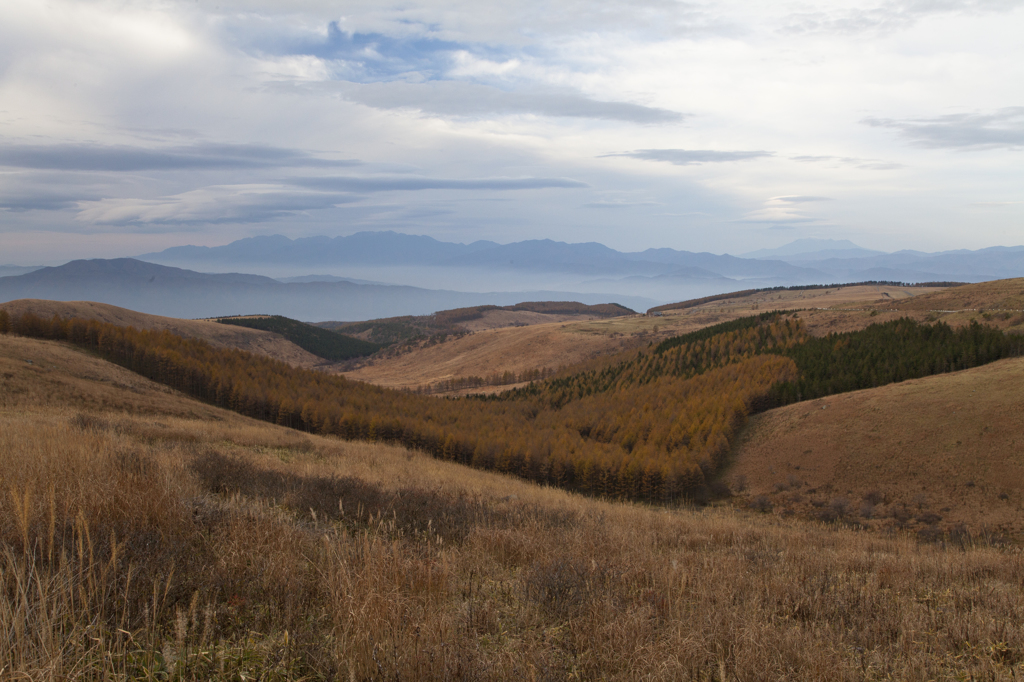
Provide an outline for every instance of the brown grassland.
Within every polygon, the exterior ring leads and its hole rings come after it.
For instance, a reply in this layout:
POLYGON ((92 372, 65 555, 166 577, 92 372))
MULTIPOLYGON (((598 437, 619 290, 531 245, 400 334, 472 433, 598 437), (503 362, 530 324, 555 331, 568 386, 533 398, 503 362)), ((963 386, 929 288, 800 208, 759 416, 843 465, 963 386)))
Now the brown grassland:
POLYGON ((925 536, 936 536, 963 528, 1020 542, 1024 535, 1024 360, 1016 357, 960 372, 938 375, 791 405, 751 417, 734 449, 726 479, 750 481, 744 494, 748 500, 764 495, 778 513, 793 513, 808 517, 839 518, 871 526, 904 526, 925 536))
POLYGON ((74 318, 97 321, 122 326, 130 326, 141 330, 168 331, 180 336, 204 340, 217 348, 234 348, 263 355, 286 362, 295 367, 330 369, 331 363, 306 351, 278 334, 239 326, 221 324, 208 320, 190 320, 152 315, 101 303, 86 301, 65 302, 35 299, 23 299, 4 303, 2 307, 13 317, 28 312, 48 320, 55 316, 65 319, 74 318))
POLYGON ((378 444, 348 443, 261 423, 197 402, 63 344, 0 335, 0 652, 0 679, 40 679, 661 680, 926 680, 1017 679, 1024 671, 1024 556, 1016 546, 993 546, 964 535, 926 544, 904 531, 874 532, 728 508, 659 508, 594 500, 378 444))
MULTIPOLYGON (((475 376, 485 377, 508 371, 516 374, 535 369, 556 370, 586 362, 598 362, 670 337, 694 331, 711 325, 770 310, 808 309, 801 313, 811 334, 823 335, 833 331, 847 331, 864 328, 869 324, 905 316, 924 321, 930 314, 924 310, 907 313, 884 311, 871 318, 869 307, 878 305, 878 301, 903 301, 942 290, 935 288, 865 285, 800 291, 769 291, 707 304, 684 310, 667 311, 657 318, 641 315, 599 319, 568 319, 548 323, 535 313, 516 313, 530 315, 530 326, 500 328, 485 316, 471 334, 390 357, 375 359, 345 374, 351 378, 391 388, 416 388, 454 379, 475 376), (865 310, 849 311, 817 310, 833 306, 846 308, 859 307, 865 310)), ((483 387, 456 393, 489 393, 506 388, 483 387)))

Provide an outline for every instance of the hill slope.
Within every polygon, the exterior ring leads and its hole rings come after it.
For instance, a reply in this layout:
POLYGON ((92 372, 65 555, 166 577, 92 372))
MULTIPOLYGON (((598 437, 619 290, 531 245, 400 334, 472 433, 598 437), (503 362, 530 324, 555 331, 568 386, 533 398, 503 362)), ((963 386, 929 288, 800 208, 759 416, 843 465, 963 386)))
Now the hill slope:
POLYGON ((219 348, 234 348, 263 355, 286 362, 294 366, 311 368, 328 364, 325 360, 299 347, 278 334, 244 327, 224 325, 205 320, 191 320, 147 314, 111 305, 89 301, 56 301, 32 299, 22 299, 0 304, 0 309, 6 310, 13 316, 29 312, 47 320, 55 316, 66 319, 74 317, 141 329, 170 332, 182 336, 204 340, 219 348))
POLYGON ((833 500, 847 500, 851 518, 866 520, 860 511, 866 495, 877 492, 873 516, 909 515, 911 527, 922 529, 937 524, 941 529, 962 525, 977 530, 983 528, 1020 539, 1024 532, 1024 359, 1014 358, 955 373, 928 377, 787 406, 752 417, 733 452, 733 464, 725 478, 734 484, 742 476, 748 483, 747 497, 767 496, 778 510, 790 509, 806 516, 829 515, 833 500), (929 512, 942 519, 927 518, 929 512))
POLYGON ((0 518, 0 584, 10 598, 0 610, 0 670, 25 678, 333 679, 504 680, 528 676, 540 679, 802 679, 815 670, 819 679, 1010 679, 1019 667, 1024 635, 1014 624, 1023 607, 1024 560, 1019 552, 971 544, 950 551, 901 536, 888 537, 721 510, 672 510, 597 501, 440 461, 381 444, 344 443, 261 423, 192 400, 62 344, 0 335, 0 518))

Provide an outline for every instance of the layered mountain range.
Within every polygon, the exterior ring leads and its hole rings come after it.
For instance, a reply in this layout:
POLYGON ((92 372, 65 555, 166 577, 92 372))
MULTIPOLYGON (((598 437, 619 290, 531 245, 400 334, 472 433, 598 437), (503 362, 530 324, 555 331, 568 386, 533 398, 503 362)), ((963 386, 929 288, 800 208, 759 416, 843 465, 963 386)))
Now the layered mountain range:
MULTIPOLYGON (((64 301, 83 300, 102 302, 146 313, 184 318, 216 317, 243 314, 278 314, 310 321, 341 320, 362 320, 407 315, 425 315, 440 310, 488 304, 509 305, 528 300, 565 300, 566 293, 550 291, 512 292, 468 292, 355 282, 335 277, 295 278, 304 281, 284 282, 266 276, 234 273, 213 274, 160 265, 134 259, 97 259, 72 261, 58 267, 44 267, 23 275, 0 277, 0 302, 28 298, 64 301)), ((632 308, 643 310, 652 303, 651 299, 607 294, 573 294, 573 300, 593 304, 615 301, 632 308)))
POLYGON ((442 242, 429 237, 386 232, 361 232, 350 236, 291 239, 279 235, 244 239, 219 247, 182 246, 140 256, 143 261, 208 270, 230 268, 270 275, 307 275, 314 271, 337 276, 360 277, 378 281, 390 275, 389 283, 418 284, 436 280, 436 274, 424 280, 422 271, 446 271, 445 280, 460 279, 472 282, 480 271, 492 282, 495 278, 530 283, 546 280, 572 284, 584 290, 594 288, 659 297, 659 290, 686 282, 698 285, 719 279, 712 287, 728 287, 727 279, 743 283, 745 287, 879 280, 912 282, 953 280, 973 282, 1024 275, 1024 246, 938 252, 904 251, 889 253, 862 248, 846 240, 802 239, 777 249, 763 250, 734 256, 660 248, 625 253, 594 242, 573 244, 548 240, 533 240, 502 244, 483 240, 467 244, 442 242), (395 281, 394 271, 405 270, 404 281, 395 281))
POLYGON ((917 251, 882 252, 865 249, 845 240, 803 239, 776 249, 755 251, 738 256, 688 252, 666 248, 624 253, 600 244, 533 240, 504 244, 486 241, 463 244, 392 232, 362 232, 350 236, 290 239, 281 235, 247 238, 219 247, 180 246, 130 259, 75 261, 55 268, 0 267, 0 301, 22 298, 99 301, 151 313, 181 317, 200 317, 250 313, 282 314, 311 321, 368 319, 400 315, 421 315, 444 309, 484 304, 508 305, 526 300, 574 300, 586 303, 616 302, 639 311, 654 305, 749 288, 870 281, 928 282, 945 281, 973 282, 1024 276, 1024 246, 928 253, 917 251))

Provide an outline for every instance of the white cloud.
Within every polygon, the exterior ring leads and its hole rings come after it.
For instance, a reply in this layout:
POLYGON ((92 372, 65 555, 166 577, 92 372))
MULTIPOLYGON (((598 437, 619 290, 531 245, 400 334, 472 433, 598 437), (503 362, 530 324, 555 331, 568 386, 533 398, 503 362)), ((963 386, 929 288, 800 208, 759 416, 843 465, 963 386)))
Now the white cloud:
POLYGON ((259 223, 286 215, 317 209, 324 209, 357 200, 357 197, 337 193, 305 192, 279 185, 233 185, 229 186, 210 186, 176 195, 151 199, 127 198, 80 202, 77 220, 89 224, 124 226, 129 225, 168 225, 252 222, 259 223))
POLYGON ((342 5, 324 0, 221 0, 216 4, 168 0, 12 0, 0 4, 0 163, 4 163, 4 231, 108 229, 120 233, 184 225, 197 230, 304 230, 336 234, 372 224, 463 239, 586 238, 630 248, 657 246, 724 251, 741 238, 753 248, 776 245, 761 224, 801 227, 828 224, 867 247, 932 249, 987 246, 1019 232, 1019 210, 989 210, 979 225, 977 206, 1018 199, 1024 80, 1024 12, 1021 1, 975 0, 756 3, 751 0, 572 0, 562 3, 443 0, 351 0, 342 5), (402 175, 434 190, 388 192, 388 211, 343 202, 380 180, 402 175), (329 159, 360 159, 363 189, 323 188, 329 159), (579 182, 527 193, 502 188, 495 180, 579 182), (238 152, 246 149, 268 152, 256 158, 238 152))

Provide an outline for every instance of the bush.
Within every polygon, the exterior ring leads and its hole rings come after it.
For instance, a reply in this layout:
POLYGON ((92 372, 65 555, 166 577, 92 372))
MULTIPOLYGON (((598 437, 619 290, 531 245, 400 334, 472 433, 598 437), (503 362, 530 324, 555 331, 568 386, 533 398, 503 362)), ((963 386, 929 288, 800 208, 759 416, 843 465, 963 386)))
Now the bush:
POLYGON ((898 523, 903 524, 910 520, 912 516, 911 512, 907 509, 905 505, 899 504, 901 505, 895 505, 890 511, 890 516, 898 522, 898 523))
POLYGON ((884 500, 884 496, 877 490, 873 489, 865 493, 862 499, 872 505, 878 505, 884 500))
POLYGON ((10 318, 9 313, 5 310, 0 310, 0 334, 7 334, 10 329, 10 318))
POLYGON ((823 522, 833 522, 838 520, 841 516, 841 514, 831 507, 825 507, 818 510, 814 517, 823 522))
POLYGON ((767 513, 772 511, 773 505, 771 501, 764 495, 759 495, 750 502, 750 508, 761 513, 767 513))
POLYGON ((829 507, 839 516, 844 516, 847 512, 849 505, 849 501, 843 497, 837 497, 830 502, 829 507))

